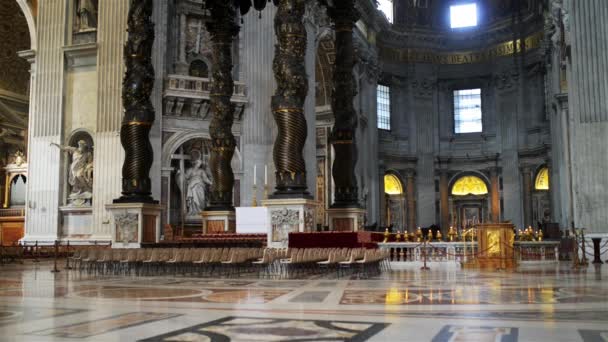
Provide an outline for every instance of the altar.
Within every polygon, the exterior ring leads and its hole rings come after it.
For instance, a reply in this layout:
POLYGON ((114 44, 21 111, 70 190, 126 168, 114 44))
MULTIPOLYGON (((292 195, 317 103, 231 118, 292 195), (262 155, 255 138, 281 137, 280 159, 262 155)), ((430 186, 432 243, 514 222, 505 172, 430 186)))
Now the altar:
POLYGON ((462 263, 463 268, 505 269, 512 269, 517 266, 517 262, 515 258, 514 247, 515 234, 513 224, 509 223, 489 223, 487 224, 480 224, 476 226, 479 249, 478 253, 472 259, 462 263))

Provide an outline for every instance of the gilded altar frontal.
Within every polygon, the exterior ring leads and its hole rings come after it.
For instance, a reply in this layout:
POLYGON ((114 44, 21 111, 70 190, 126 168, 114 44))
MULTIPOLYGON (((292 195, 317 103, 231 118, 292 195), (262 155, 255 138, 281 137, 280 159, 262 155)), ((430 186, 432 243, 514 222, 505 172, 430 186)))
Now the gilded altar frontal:
POLYGON ((607 0, 1 0, 0 11, 0 340, 21 341, 518 341, 608 341, 608 288, 606 266, 608 259, 608 51, 607 0))

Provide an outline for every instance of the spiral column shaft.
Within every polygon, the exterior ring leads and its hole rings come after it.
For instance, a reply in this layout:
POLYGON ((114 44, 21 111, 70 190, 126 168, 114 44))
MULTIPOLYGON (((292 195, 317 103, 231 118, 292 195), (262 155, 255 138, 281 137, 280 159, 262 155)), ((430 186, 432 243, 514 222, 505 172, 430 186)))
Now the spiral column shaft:
POLYGON ((355 170, 358 155, 356 141, 357 116, 353 103, 357 93, 353 71, 355 64, 355 54, 353 42, 353 28, 359 16, 358 11, 355 7, 354 0, 342 0, 334 2, 334 6, 329 9, 328 13, 335 26, 335 36, 336 60, 333 77, 333 87, 331 107, 335 118, 335 123, 330 136, 330 140, 335 152, 335 157, 332 169, 332 174, 335 184, 335 200, 332 207, 358 207, 358 188, 355 170))
POLYGON ((211 154, 209 162, 213 179, 210 195, 208 210, 234 210, 233 203, 234 174, 231 165, 236 146, 236 141, 232 131, 235 107, 231 102, 234 86, 234 81, 232 75, 232 46, 234 37, 239 31, 239 27, 236 23, 236 9, 231 1, 219 0, 206 1, 205 7, 210 11, 210 20, 205 24, 211 37, 212 48, 211 85, 210 104, 212 117, 209 128, 212 144, 211 154))
POLYGON ((155 119, 155 113, 150 98, 154 84, 154 70, 151 59, 154 40, 154 25, 150 19, 153 11, 153 0, 131 0, 128 16, 128 38, 124 50, 126 69, 122 91, 123 105, 125 110, 120 133, 121 143, 125 151, 125 158, 122 170, 122 196, 113 203, 157 203, 151 196, 151 183, 149 175, 153 160, 153 151, 149 139, 149 133, 155 119))
POLYGON ((272 98, 271 105, 278 132, 274 145, 273 156, 276 169, 276 190, 273 197, 308 197, 306 178, 306 167, 303 155, 303 150, 307 136, 307 126, 303 107, 308 91, 308 79, 305 67, 305 61, 307 41, 307 34, 303 20, 306 0, 279 0, 274 24, 278 42, 275 49, 275 57, 273 63, 273 69, 277 85, 276 93, 272 98))

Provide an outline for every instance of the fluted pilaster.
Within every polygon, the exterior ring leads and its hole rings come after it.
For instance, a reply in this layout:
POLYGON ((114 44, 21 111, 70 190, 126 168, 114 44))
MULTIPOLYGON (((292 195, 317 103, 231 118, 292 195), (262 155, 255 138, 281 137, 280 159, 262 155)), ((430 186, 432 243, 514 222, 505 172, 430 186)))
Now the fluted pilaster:
POLYGON ((62 186, 60 168, 61 152, 57 149, 50 147, 49 143, 62 143, 62 129, 64 69, 64 57, 62 48, 65 44, 66 0, 42 1, 38 3, 36 55, 36 66, 31 86, 32 92, 29 116, 29 148, 28 158, 29 162, 28 173, 26 221, 26 240, 53 239, 57 237, 59 220, 58 213, 62 186))
POLYGON ((573 197, 574 223, 576 227, 583 227, 594 233, 607 233, 608 212, 605 207, 608 202, 608 178, 605 173, 608 166, 608 99, 608 49, 608 24, 605 20, 608 16, 608 2, 603 0, 586 0, 584 1, 570 1, 570 30, 572 45, 570 83, 569 114, 573 116, 570 122, 572 135, 571 148, 572 166, 571 164, 573 197))

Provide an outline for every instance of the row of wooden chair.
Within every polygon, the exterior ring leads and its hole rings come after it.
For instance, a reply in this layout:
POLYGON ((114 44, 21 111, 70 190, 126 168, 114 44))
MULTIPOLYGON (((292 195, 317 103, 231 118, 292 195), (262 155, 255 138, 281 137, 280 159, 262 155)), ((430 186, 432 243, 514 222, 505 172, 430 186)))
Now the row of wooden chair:
POLYGON ((372 272, 378 272, 389 267, 387 252, 381 250, 308 248, 304 249, 239 248, 175 248, 107 249, 77 249, 70 258, 72 265, 82 271, 101 273, 148 275, 171 274, 234 276, 246 273, 267 277, 289 277, 333 271, 339 276, 347 270, 352 272, 357 271, 367 276, 372 272))

